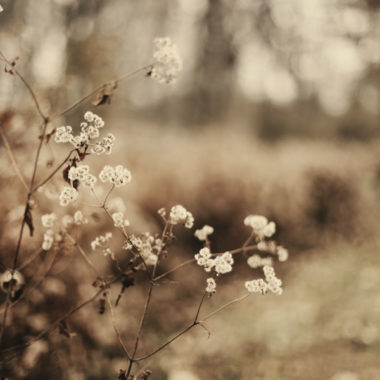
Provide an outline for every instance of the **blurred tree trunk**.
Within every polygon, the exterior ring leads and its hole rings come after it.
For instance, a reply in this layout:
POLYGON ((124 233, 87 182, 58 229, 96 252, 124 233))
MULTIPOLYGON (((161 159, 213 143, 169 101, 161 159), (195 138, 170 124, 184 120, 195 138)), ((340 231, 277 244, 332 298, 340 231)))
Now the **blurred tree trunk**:
POLYGON ((229 104, 233 93, 234 81, 235 51, 232 42, 232 37, 231 32, 227 30, 226 21, 233 5, 234 1, 226 2, 222 0, 208 0, 208 8, 204 16, 201 20, 200 31, 201 51, 195 75, 195 87, 191 94, 190 105, 192 118, 191 122, 206 122, 223 118, 228 110, 229 104))

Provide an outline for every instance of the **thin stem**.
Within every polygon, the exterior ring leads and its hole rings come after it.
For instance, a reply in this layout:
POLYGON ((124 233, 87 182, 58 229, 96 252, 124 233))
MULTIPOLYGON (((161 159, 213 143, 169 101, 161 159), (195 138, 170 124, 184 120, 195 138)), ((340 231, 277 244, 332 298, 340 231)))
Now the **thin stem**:
POLYGON ((41 250, 40 248, 38 249, 28 257, 29 258, 16 269, 19 271, 21 271, 23 269, 35 260, 44 250, 41 250))
POLYGON ((33 172, 31 181, 30 186, 30 191, 31 193, 34 186, 34 184, 36 175, 38 164, 39 159, 43 144, 44 140, 45 140, 46 132, 48 124, 48 120, 46 119, 43 124, 42 129, 42 133, 40 137, 40 141, 38 146, 34 162, 33 172))
POLYGON ((34 187, 31 191, 32 193, 36 192, 39 188, 46 184, 50 179, 54 177, 54 176, 65 164, 71 157, 72 153, 76 151, 76 149, 72 149, 66 157, 61 164, 60 164, 42 181, 34 187))
MULTIPOLYGON (((13 262, 12 270, 11 271, 12 277, 17 267, 18 259, 20 251, 21 245, 24 229, 28 216, 30 212, 30 205, 29 203, 32 195, 32 191, 36 175, 40 154, 45 137, 47 127, 48 123, 48 119, 44 118, 42 134, 37 150, 34 162, 33 172, 25 205, 24 215, 22 221, 18 240, 13 262)), ((0 329, 0 347, 2 346, 4 334, 6 323, 7 315, 10 303, 10 295, 14 286, 12 281, 8 289, 6 302, 2 322, 0 329)))
POLYGON ((2 126, 0 126, 0 133, 5 147, 8 154, 10 160, 17 175, 24 187, 27 191, 29 190, 28 186, 18 166, 14 156, 11 148, 4 131, 2 126))
POLYGON ((151 353, 134 360, 136 362, 144 360, 149 358, 157 353, 162 350, 174 341, 193 328, 199 324, 198 318, 206 295, 208 293, 204 292, 202 296, 201 300, 197 308, 195 316, 193 322, 175 335, 162 345, 153 351, 151 353))
POLYGON ((160 275, 155 277, 154 280, 154 281, 158 281, 163 278, 168 276, 170 274, 185 266, 194 262, 195 262, 195 259, 190 259, 186 261, 185 261, 166 272, 160 275))
MULTIPOLYGON (((0 354, 14 352, 29 346, 35 342, 41 339, 52 332, 60 322, 64 320, 95 300, 102 294, 104 293, 104 288, 101 288, 89 298, 76 306, 70 310, 62 316, 54 321, 51 325, 35 337, 22 344, 7 348, 0 351, 0 354)), ((119 276, 108 282, 105 286, 109 287, 110 286, 121 279, 121 276, 119 276)))
POLYGON ((201 308, 203 304, 205 297, 207 293, 206 290, 203 294, 200 302, 194 319, 194 323, 197 323, 198 322, 198 318, 201 310, 201 308))
POLYGON ((200 322, 203 322, 207 320, 224 309, 233 304, 241 301, 247 298, 251 295, 251 292, 240 297, 234 299, 228 302, 220 307, 216 310, 210 313, 203 318, 202 318, 200 322))
POLYGON ((47 122, 48 120, 47 116, 42 112, 39 102, 36 95, 34 91, 29 83, 24 77, 12 64, 12 62, 7 59, 4 54, 0 51, 0 55, 2 59, 4 62, 12 67, 12 69, 11 69, 19 78, 27 89, 32 98, 38 113, 44 122, 47 122))
POLYGON ((47 116, 42 112, 42 111, 36 96, 31 86, 30 85, 26 80, 20 73, 18 70, 14 69, 15 74, 19 77, 25 86, 28 90, 34 102, 36 108, 40 116, 44 122, 45 124, 48 120, 47 116))
POLYGON ((112 191, 114 190, 115 186, 113 183, 105 198, 103 202, 102 207, 104 207, 105 209, 107 201, 112 191))
POLYGON ((194 327, 198 325, 199 324, 194 322, 189 325, 180 331, 176 334, 170 339, 162 345, 150 353, 144 356, 134 359, 136 362, 148 359, 149 358, 156 354, 165 348, 180 337, 190 330, 194 327))
POLYGON ((70 234, 66 232, 66 235, 72 243, 77 249, 80 253, 86 262, 89 266, 95 273, 99 278, 102 278, 101 274, 99 272, 87 254, 84 250, 79 244, 70 234))
MULTIPOLYGON (((186 261, 185 261, 171 269, 166 272, 159 275, 154 278, 154 281, 158 281, 181 268, 194 262, 195 262, 195 259, 190 259, 186 261)), ((247 246, 228 251, 234 255, 242 252, 257 248, 257 245, 251 245, 247 246)), ((222 254, 222 252, 218 253, 211 254, 213 255, 211 256, 216 256, 222 254)))
POLYGON ((122 347, 129 361, 131 359, 130 355, 122 339, 120 332, 117 327, 115 317, 115 311, 111 302, 110 301, 109 296, 107 293, 106 298, 107 302, 109 306, 111 314, 111 319, 113 327, 120 344, 122 347))
POLYGON ((112 85, 113 83, 117 84, 124 80, 128 79, 138 73, 142 71, 147 71, 150 67, 151 69, 151 65, 149 65, 131 72, 125 74, 118 78, 104 83, 93 90, 89 93, 78 100, 68 107, 63 111, 51 117, 52 120, 65 115, 82 103, 86 100, 95 95, 100 91, 105 89, 108 85, 112 85))
POLYGON ((143 311, 138 328, 138 331, 137 331, 135 343, 132 356, 133 360, 137 351, 143 325, 144 324, 151 298, 152 294, 153 286, 153 282, 151 282, 146 299, 143 311))

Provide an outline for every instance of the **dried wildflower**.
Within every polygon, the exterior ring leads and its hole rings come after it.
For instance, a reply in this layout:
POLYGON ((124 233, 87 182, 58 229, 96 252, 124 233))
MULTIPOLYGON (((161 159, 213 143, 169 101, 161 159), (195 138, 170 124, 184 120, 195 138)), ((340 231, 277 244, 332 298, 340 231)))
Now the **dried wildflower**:
POLYGON ((74 166, 70 167, 68 174, 68 178, 72 181, 76 180, 83 181, 88 173, 89 173, 89 166, 87 165, 80 165, 76 167, 74 166))
POLYGON ((166 37, 167 38, 155 38, 153 42, 154 46, 154 50, 153 55, 154 60, 153 67, 151 71, 151 77, 155 79, 160 83, 166 83, 168 84, 174 82, 177 77, 178 73, 182 70, 182 61, 179 55, 176 45, 172 42, 170 38, 166 37))
POLYGON ((25 281, 24 277, 20 271, 14 270, 12 275, 12 270, 9 269, 0 274, 0 286, 4 293, 8 293, 9 289, 11 288, 10 298, 12 302, 13 301, 17 300, 21 295, 25 285, 25 281))
POLYGON ((123 249, 130 250, 133 246, 137 250, 139 254, 145 262, 145 265, 152 266, 156 264, 158 260, 158 257, 162 251, 164 247, 163 241, 159 238, 154 236, 147 232, 147 233, 140 235, 142 236, 137 236, 132 234, 129 238, 129 242, 125 242, 123 249))
POLYGON ((104 123, 103 119, 99 116, 90 111, 87 111, 84 115, 84 119, 88 122, 93 124, 96 128, 103 128, 105 123, 104 123))
POLYGON ((159 215, 163 218, 165 218, 166 214, 166 210, 165 208, 161 208, 157 211, 158 215, 159 215))
POLYGON ((208 235, 212 234, 214 232, 214 228, 208 225, 205 225, 201 228, 203 229, 197 229, 194 234, 194 236, 198 238, 201 241, 206 241, 208 237, 208 235))
POLYGON ((44 233, 44 239, 42 245, 42 249, 46 251, 50 250, 54 242, 54 234, 53 230, 49 229, 44 233))
POLYGON ((115 227, 120 228, 126 227, 130 225, 130 222, 126 219, 124 219, 124 215, 123 212, 116 212, 112 214, 112 217, 114 224, 115 227))
POLYGON ((214 265, 214 260, 211 258, 212 256, 209 248, 205 247, 200 250, 199 253, 194 256, 196 260, 198 265, 203 267, 206 272, 210 272, 214 265))
POLYGON ((105 153, 110 155, 115 139, 114 135, 110 133, 105 137, 102 140, 94 142, 93 140, 101 136, 99 129, 104 127, 104 122, 101 117, 88 110, 84 115, 85 121, 80 124, 81 130, 78 135, 74 136, 71 126, 62 126, 57 128, 55 132, 55 142, 60 143, 71 143, 76 149, 80 149, 82 154, 86 154, 90 145, 91 145, 91 153, 100 154, 105 153))
POLYGON ((123 186, 130 182, 131 180, 131 174, 129 170, 125 168, 121 165, 118 165, 114 168, 108 165, 106 165, 102 170, 99 175, 100 180, 105 183, 105 182, 109 182, 113 184, 114 186, 118 187, 123 186))
POLYGON ((289 254, 287 249, 281 246, 278 246, 277 249, 278 260, 281 262, 287 261, 289 254))
POLYGON ((215 293, 216 291, 216 283, 214 279, 215 278, 207 278, 207 286, 205 290, 208 293, 215 293))
POLYGON ((230 252, 226 252, 221 255, 216 257, 215 256, 214 263, 215 271, 218 275, 227 273, 232 271, 232 265, 234 261, 232 256, 230 252))
POLYGON ((64 207, 78 199, 79 195, 78 191, 74 188, 69 186, 64 186, 59 198, 60 200, 60 205, 64 207))
POLYGON ((73 218, 74 223, 77 225, 87 224, 88 223, 88 219, 85 217, 84 216, 80 210, 79 210, 75 212, 73 218))
POLYGON ((81 182, 85 186, 91 188, 93 188, 97 180, 97 178, 93 175, 89 173, 89 166, 87 165, 80 165, 76 167, 73 166, 69 168, 68 177, 72 184, 77 180, 81 182))
POLYGON ((281 286, 282 284, 281 280, 277 278, 273 267, 269 266, 264 266, 263 268, 265 279, 258 279, 250 281, 245 281, 245 286, 249 292, 254 293, 259 293, 264 294, 268 292, 268 290, 278 295, 282 295, 282 290, 281 286))
POLYGON ((57 217, 55 213, 51 213, 49 214, 45 214, 41 216, 41 220, 43 227, 50 228, 52 228, 54 224, 55 220, 56 222, 57 217))
POLYGON ((273 265, 273 261, 271 257, 269 257, 263 258, 256 254, 254 254, 247 259, 247 265, 254 269, 257 268, 262 267, 266 265, 271 266, 273 265))
POLYGON ((0 13, 4 11, 3 7, 0 5, 0 13))
POLYGON ((270 237, 275 233, 276 229, 275 223, 273 222, 268 222, 268 220, 265 216, 257 215, 248 215, 244 220, 244 224, 251 227, 257 236, 261 239, 265 237, 270 237))
POLYGON ((192 228, 192 227, 194 223, 194 219, 191 213, 185 209, 182 205, 176 205, 171 208, 169 219, 169 223, 174 225, 182 223, 184 223, 185 227, 189 229, 192 228))
POLYGON ((221 255, 217 256, 213 259, 208 246, 200 250, 198 254, 194 255, 198 265, 202 266, 206 272, 210 272, 213 267, 217 275, 228 273, 232 271, 232 265, 234 261, 231 252, 226 252, 221 255))
POLYGON ((72 216, 67 214, 63 216, 61 220, 62 225, 64 228, 68 228, 70 226, 74 223, 74 220, 72 216))
POLYGON ((262 240, 258 242, 257 246, 258 250, 268 252, 274 254, 276 253, 277 247, 275 242, 273 241, 266 241, 262 240))
POLYGON ((100 141, 96 142, 94 146, 91 149, 91 153, 93 153, 99 155, 104 153, 109 155, 110 153, 111 155, 113 145, 115 140, 116 140, 115 136, 110 133, 100 141))
POLYGON ((255 279, 257 280, 247 281, 245 282, 245 286, 250 293, 259 293, 264 294, 267 292, 268 288, 268 286, 266 282, 262 279, 255 279))
POLYGON ((54 138, 56 143, 64 143, 71 142, 73 138, 72 129, 72 127, 70 126, 62 126, 57 128, 55 134, 55 138, 54 138))
POLYGON ((102 248, 106 248, 105 246, 112 237, 112 233, 110 232, 108 232, 104 235, 100 235, 95 238, 96 239, 91 242, 91 246, 92 250, 94 250, 98 247, 102 248))

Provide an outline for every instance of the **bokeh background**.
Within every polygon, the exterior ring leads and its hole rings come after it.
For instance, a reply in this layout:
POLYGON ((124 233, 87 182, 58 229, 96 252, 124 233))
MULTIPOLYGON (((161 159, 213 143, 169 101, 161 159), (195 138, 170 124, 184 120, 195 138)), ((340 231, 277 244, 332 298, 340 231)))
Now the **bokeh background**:
MULTIPOLYGON (((242 222, 246 214, 263 214, 278 224, 277 240, 290 250, 290 260, 276 269, 284 284, 283 296, 255 296, 222 312, 207 323, 211 336, 201 329, 191 332, 148 363, 153 379, 186 380, 216 379, 271 380, 380 380, 380 249, 379 245, 380 183, 379 107, 380 103, 380 0, 112 0, 1 0, 4 10, 0 15, 0 49, 10 60, 18 56, 17 67, 31 84, 46 114, 55 114, 106 81, 151 63, 153 38, 170 35, 182 54, 184 69, 175 85, 164 86, 141 74, 119 85, 109 104, 95 108, 89 100, 52 124, 78 126, 87 109, 103 116, 108 130, 117 136, 114 155, 106 158, 108 164, 123 164, 131 170, 134 179, 127 189, 112 194, 123 198, 132 231, 160 231, 157 209, 181 203, 194 214, 197 229, 208 223, 216 229, 211 241, 216 252, 239 247, 249 233, 242 222)), ((34 344, 7 365, 7 373, 17 379, 114 379, 126 363, 107 315, 99 315, 96 304, 88 306, 67 321, 74 336, 70 340, 55 331, 44 340, 34 344)), ((92 294, 92 275, 74 249, 40 257, 22 271, 32 285, 26 297, 11 309, 6 337, 7 345, 35 335, 73 305, 92 294)), ((157 289, 144 334, 142 350, 148 352, 190 320, 204 285, 205 275, 194 267, 180 271, 157 289)), ((32 159, 38 141, 39 121, 32 102, 21 82, 3 71, 0 75, 0 119, 25 177, 31 177, 32 159)), ((0 257, 2 270, 11 266, 25 195, 1 143, 0 179, 2 188, 0 257)), ((127 290, 118 308, 116 321, 126 341, 133 339, 146 288, 138 275, 135 286, 127 290)), ((240 269, 227 276, 205 308, 207 312, 244 292, 243 282, 257 275, 239 260, 240 269)), ((189 258, 201 247, 191 232, 182 231, 166 264, 167 268, 189 258)), ((111 227, 101 214, 88 207, 91 223, 78 237, 88 250, 91 239, 111 227)), ((42 152, 40 178, 66 154, 52 142, 42 152)), ((61 180, 52 185, 50 201, 41 195, 35 215, 60 209, 53 195, 61 180)), ((26 237, 21 262, 41 243, 42 229, 37 229, 34 239, 26 237)), ((103 270, 111 270, 107 259, 92 252, 92 258, 103 270)), ((95 158, 89 160, 94 173, 105 164, 95 158)))

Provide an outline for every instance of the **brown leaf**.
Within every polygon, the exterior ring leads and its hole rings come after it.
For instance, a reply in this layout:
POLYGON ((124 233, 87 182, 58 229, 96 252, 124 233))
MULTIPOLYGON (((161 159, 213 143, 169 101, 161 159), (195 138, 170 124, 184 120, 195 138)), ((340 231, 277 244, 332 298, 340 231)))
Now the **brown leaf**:
POLYGON ((97 95, 97 97, 92 103, 93 105, 97 107, 98 106, 111 103, 111 98, 115 89, 117 88, 117 82, 111 82, 104 86, 102 90, 101 89, 97 95))
POLYGON ((104 314, 106 309, 106 302, 105 298, 101 298, 99 301, 99 314, 104 314))
POLYGON ((29 203, 26 207, 24 218, 26 223, 29 228, 30 236, 33 236, 34 229, 33 220, 30 208, 30 207, 29 203))
POLYGON ((58 326, 59 328, 59 333, 62 335, 66 336, 67 338, 71 338, 71 335, 67 324, 65 320, 61 320, 63 321, 60 321, 58 326))
POLYGON ((126 275, 123 275, 123 279, 121 280, 122 286, 121 290, 115 302, 115 306, 118 306, 118 304, 126 288, 133 286, 134 286, 135 282, 134 278, 130 276, 126 275))
POLYGON ((55 133, 56 132, 56 128, 53 129, 53 130, 45 135, 45 142, 48 143, 49 143, 49 142, 51 138, 55 133))

